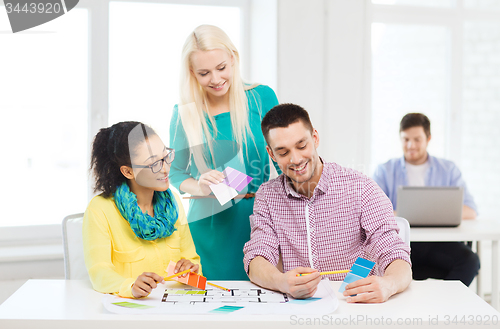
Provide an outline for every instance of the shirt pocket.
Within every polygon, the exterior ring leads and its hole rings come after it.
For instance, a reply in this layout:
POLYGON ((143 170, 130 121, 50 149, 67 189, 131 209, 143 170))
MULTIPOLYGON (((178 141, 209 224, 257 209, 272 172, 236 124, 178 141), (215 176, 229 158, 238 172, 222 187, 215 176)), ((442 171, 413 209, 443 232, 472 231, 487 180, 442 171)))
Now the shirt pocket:
POLYGON ((146 253, 143 246, 139 246, 139 247, 133 250, 127 251, 120 251, 113 249, 113 259, 120 263, 133 263, 138 262, 144 259, 146 255, 146 253))
POLYGON ((181 259, 181 240, 180 236, 174 233, 169 237, 165 239, 165 243, 167 250, 167 265, 170 260, 176 262, 181 259))

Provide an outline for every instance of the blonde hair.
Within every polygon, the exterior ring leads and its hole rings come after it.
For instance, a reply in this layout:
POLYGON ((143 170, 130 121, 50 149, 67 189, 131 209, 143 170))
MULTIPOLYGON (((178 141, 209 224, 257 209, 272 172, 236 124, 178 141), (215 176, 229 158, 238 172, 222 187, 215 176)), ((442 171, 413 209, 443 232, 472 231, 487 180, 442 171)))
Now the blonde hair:
MULTIPOLYGON (((247 133, 253 139, 248 120, 248 106, 245 91, 257 85, 245 86, 240 73, 240 57, 238 51, 225 32, 216 26, 208 25, 200 25, 189 35, 183 47, 181 61, 179 117, 182 122, 188 141, 191 153, 201 174, 209 170, 207 163, 211 160, 215 169, 215 162, 212 142, 209 127, 204 117, 203 104, 207 109, 206 113, 213 128, 214 136, 218 135, 214 117, 210 114, 207 94, 199 84, 196 78, 191 72, 192 65, 191 60, 192 54, 197 51, 207 51, 218 49, 226 51, 234 60, 232 81, 228 90, 229 96, 229 107, 231 115, 231 123, 235 140, 239 147, 247 144, 247 133), (200 146, 207 142, 212 159, 208 159, 203 151, 204 147, 200 146)), ((239 153, 240 160, 243 160, 241 151, 239 153)))

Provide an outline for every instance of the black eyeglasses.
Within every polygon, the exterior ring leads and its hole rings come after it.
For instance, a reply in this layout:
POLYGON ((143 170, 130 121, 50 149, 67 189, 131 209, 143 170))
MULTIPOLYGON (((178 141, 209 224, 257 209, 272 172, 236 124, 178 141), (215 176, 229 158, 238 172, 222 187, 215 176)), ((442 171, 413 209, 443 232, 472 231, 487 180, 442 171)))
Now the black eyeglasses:
POLYGON ((149 165, 132 165, 133 168, 150 168, 153 173, 158 173, 163 167, 163 163, 170 164, 172 163, 175 157, 175 153, 174 149, 166 148, 169 152, 165 157, 161 159, 154 162, 153 164, 149 165))

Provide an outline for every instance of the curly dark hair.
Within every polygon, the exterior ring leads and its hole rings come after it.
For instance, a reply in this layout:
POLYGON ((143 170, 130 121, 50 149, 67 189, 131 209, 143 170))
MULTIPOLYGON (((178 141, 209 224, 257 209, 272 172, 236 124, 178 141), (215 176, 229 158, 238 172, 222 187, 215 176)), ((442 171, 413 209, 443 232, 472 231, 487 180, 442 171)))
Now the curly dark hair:
POLYGON ((94 192, 101 191, 104 197, 110 197, 122 183, 128 180, 120 171, 120 167, 124 165, 131 166, 131 151, 133 152, 139 143, 152 136, 156 135, 153 129, 139 122, 133 121, 119 122, 110 127, 100 129, 93 140, 90 168, 93 172, 95 177, 95 183, 94 192), (140 124, 144 134, 144 138, 129 138, 129 133, 140 124))

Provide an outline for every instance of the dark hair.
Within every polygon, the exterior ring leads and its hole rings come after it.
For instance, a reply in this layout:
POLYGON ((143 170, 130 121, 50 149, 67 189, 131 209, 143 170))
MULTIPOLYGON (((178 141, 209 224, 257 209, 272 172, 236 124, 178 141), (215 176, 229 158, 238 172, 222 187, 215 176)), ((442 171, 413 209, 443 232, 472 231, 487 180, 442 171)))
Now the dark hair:
POLYGON ((423 127, 425 133, 427 138, 429 138, 431 134, 430 127, 430 121, 427 116, 421 113, 407 113, 402 119, 400 123, 400 129, 399 131, 400 133, 405 130, 414 127, 419 127, 419 126, 423 127))
POLYGON ((273 107, 264 117, 261 123, 262 132, 267 143, 269 144, 268 138, 270 130, 274 128, 285 128, 289 126, 289 125, 298 121, 302 121, 305 127, 309 129, 312 135, 313 127, 309 117, 308 113, 305 109, 298 105, 290 103, 284 103, 273 107))
POLYGON ((101 128, 93 140, 90 169, 94 171, 95 183, 94 192, 103 191, 103 196, 108 197, 113 194, 122 183, 128 180, 120 171, 120 167, 124 165, 131 166, 130 155, 130 151, 135 150, 139 143, 152 136, 156 135, 153 129, 139 122, 131 121, 117 123, 108 128, 101 128), (143 138, 129 138, 131 131, 140 124, 142 126, 143 138))

